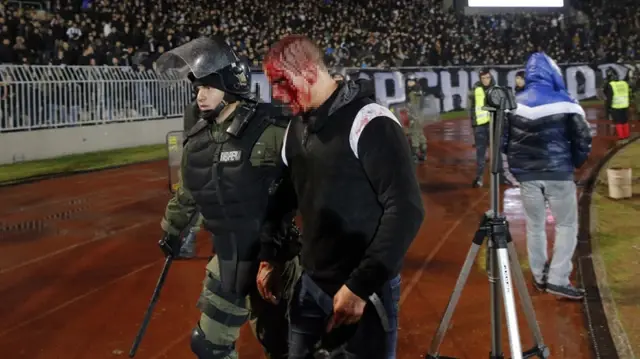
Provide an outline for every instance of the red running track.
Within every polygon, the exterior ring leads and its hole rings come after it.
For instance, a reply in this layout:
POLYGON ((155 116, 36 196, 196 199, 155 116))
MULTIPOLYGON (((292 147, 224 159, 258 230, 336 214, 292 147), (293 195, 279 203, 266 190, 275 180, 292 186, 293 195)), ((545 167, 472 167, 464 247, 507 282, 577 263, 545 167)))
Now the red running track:
MULTIPOLYGON (((166 161, 55 179, 0 189, 0 357, 10 359, 98 359, 126 357, 164 260, 156 244, 160 234, 159 222, 168 198, 166 161)), ((488 207, 488 190, 470 188, 474 170, 474 152, 469 121, 447 121, 428 126, 429 158, 418 170, 427 217, 407 256, 404 268, 398 358, 421 358, 426 351, 451 292, 481 215, 488 207)), ((174 263, 137 358, 192 358, 187 337, 199 314, 195 306, 200 290, 209 243, 202 232, 199 243, 201 259, 174 263)), ((441 350, 444 355, 466 358, 486 357, 490 344, 489 292, 486 274, 475 265, 441 350)), ((555 358, 586 358, 591 355, 580 303, 562 301, 530 290, 545 340, 555 358)), ((517 189, 506 189, 504 202, 515 242, 524 262, 524 222, 517 189)), ((591 121, 596 136, 590 166, 614 143, 614 132, 607 122, 591 121)), ((238 348, 242 358, 261 358, 261 351, 247 327, 238 348)), ((520 313, 523 348, 530 347, 532 339, 520 313)), ((590 119, 599 118, 599 110, 587 109, 590 119)), ((504 350, 508 352, 506 336, 504 350)))

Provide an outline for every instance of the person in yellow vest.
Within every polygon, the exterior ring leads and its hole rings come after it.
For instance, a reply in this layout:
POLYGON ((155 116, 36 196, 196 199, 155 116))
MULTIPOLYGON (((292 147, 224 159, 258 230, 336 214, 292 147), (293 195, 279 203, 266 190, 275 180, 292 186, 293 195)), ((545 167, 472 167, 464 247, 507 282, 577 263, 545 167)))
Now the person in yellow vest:
POLYGON ((476 153, 476 161, 477 167, 476 172, 476 176, 472 184, 473 187, 480 187, 484 184, 482 180, 486 161, 486 154, 487 150, 490 145, 490 133, 489 129, 490 117, 490 113, 482 109, 485 104, 486 91, 491 87, 495 85, 495 81, 488 69, 482 69, 479 74, 481 80, 474 84, 469 94, 470 106, 470 114, 471 124, 473 129, 476 153))
POLYGON ((605 109, 606 107, 610 119, 614 122, 618 139, 623 140, 629 138, 630 134, 628 119, 628 113, 630 101, 630 88, 627 82, 620 80, 616 71, 612 69, 607 69, 607 83, 604 88, 605 102, 605 109))

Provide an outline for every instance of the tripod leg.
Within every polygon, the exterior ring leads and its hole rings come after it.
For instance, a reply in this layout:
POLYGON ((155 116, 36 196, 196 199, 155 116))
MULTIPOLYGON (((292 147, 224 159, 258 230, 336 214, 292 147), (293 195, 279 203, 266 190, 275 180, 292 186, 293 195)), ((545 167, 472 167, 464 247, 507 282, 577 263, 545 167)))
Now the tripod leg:
POLYGON ((508 249, 510 262, 513 275, 513 282, 514 282, 519 295, 525 316, 530 330, 534 338, 534 343, 537 348, 545 348, 541 331, 536 318, 534 309, 530 295, 526 286, 525 279, 520 266, 515 246, 509 236, 508 243, 508 249))
POLYGON ((432 340, 429 351, 428 356, 433 358, 437 358, 439 354, 439 348, 441 345, 445 334, 449 326, 453 313, 454 312, 473 265, 481 245, 474 242, 468 252, 468 253, 446 308, 435 335, 432 340))
POLYGON ((509 338, 512 359, 522 359, 523 355, 521 347, 517 316, 515 304, 515 300, 513 292, 509 261, 509 254, 506 246, 503 248, 497 248, 496 253, 498 265, 498 269, 500 273, 500 281, 504 302, 506 321, 509 338))
POLYGON ((490 359, 500 359, 504 358, 501 341, 502 337, 501 330, 501 310, 500 306, 501 302, 501 294, 500 275, 498 269, 498 265, 495 246, 490 239, 487 243, 487 252, 488 274, 490 285, 490 298, 491 320, 491 331, 492 335, 491 342, 491 348, 490 359))

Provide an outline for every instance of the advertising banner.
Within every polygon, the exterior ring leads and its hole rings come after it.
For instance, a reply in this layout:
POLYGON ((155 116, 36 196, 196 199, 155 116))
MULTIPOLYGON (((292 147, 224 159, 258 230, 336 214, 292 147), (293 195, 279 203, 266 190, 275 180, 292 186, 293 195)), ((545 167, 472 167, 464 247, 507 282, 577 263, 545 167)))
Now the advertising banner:
MULTIPOLYGON (((414 74, 425 93, 425 97, 429 97, 429 111, 433 111, 433 106, 437 106, 437 113, 463 110, 467 108, 468 94, 473 85, 479 80, 479 67, 426 67, 424 68, 364 69, 347 68, 343 71, 353 79, 358 78, 370 79, 374 82, 376 99, 378 103, 392 108, 407 101, 405 85, 405 79, 408 74, 414 74)), ((559 66, 562 71, 568 91, 579 101, 597 99, 607 69, 611 68, 615 70, 621 79, 625 79, 629 72, 635 69, 634 65, 614 64, 589 65, 585 64, 564 64, 559 66)), ((500 86, 515 87, 515 74, 525 68, 514 66, 488 66, 495 79, 500 86)), ((258 84, 260 96, 266 103, 271 101, 270 85, 262 72, 254 72, 252 76, 253 88, 258 84)))

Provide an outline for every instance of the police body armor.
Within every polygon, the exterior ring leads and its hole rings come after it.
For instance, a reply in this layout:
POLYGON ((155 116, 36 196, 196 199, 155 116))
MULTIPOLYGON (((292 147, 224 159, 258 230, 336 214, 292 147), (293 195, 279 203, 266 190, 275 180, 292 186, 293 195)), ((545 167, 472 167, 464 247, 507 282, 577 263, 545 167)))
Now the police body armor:
MULTIPOLYGON (((186 159, 183 176, 183 183, 189 190, 198 206, 199 212, 204 216, 204 227, 213 233, 214 246, 218 257, 223 291, 245 296, 254 283, 257 269, 256 259, 259 248, 259 234, 267 205, 269 189, 279 172, 276 166, 253 166, 250 159, 252 151, 257 150, 254 146, 264 131, 273 121, 263 115, 252 115, 239 136, 234 136, 226 132, 212 133, 212 124, 205 120, 200 120, 189 132, 185 143, 186 159)), ((240 119, 235 118, 231 126, 240 119)))

